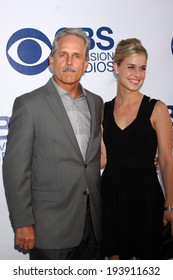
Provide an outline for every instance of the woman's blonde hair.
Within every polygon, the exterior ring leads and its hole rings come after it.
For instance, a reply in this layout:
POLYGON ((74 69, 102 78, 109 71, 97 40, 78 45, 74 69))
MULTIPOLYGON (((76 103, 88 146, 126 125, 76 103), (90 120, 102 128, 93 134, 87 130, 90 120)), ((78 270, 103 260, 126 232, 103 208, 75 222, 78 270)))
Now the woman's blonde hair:
POLYGON ((114 63, 117 63, 117 65, 120 65, 125 58, 133 54, 143 54, 147 57, 145 58, 148 59, 148 54, 146 50, 143 46, 140 40, 135 38, 129 38, 125 40, 122 40, 118 43, 116 48, 115 50, 114 59, 114 63))

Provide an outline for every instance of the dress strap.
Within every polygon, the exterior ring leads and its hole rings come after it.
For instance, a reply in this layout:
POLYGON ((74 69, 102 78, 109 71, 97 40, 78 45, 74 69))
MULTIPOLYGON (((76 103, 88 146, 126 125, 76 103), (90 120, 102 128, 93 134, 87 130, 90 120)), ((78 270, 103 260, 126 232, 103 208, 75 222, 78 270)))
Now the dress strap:
POLYGON ((105 102, 104 107, 104 115, 103 122, 103 126, 104 128, 104 123, 107 117, 108 118, 112 113, 113 115, 113 111, 115 98, 114 97, 111 101, 105 102))
POLYGON ((136 135, 136 149, 139 150, 140 148, 140 140, 142 136, 146 126, 149 124, 151 115, 153 111, 155 105, 158 100, 154 99, 152 99, 149 97, 145 95, 144 96, 140 107, 137 118, 138 120, 138 135, 136 135))
POLYGON ((143 123, 149 119, 150 119, 151 115, 155 105, 158 100, 154 99, 152 99, 148 96, 144 95, 137 117, 139 117, 142 121, 143 123))
POLYGON ((148 107, 148 111, 147 109, 148 113, 149 118, 150 118, 153 111, 154 107, 158 100, 154 99, 151 99, 149 102, 148 107))

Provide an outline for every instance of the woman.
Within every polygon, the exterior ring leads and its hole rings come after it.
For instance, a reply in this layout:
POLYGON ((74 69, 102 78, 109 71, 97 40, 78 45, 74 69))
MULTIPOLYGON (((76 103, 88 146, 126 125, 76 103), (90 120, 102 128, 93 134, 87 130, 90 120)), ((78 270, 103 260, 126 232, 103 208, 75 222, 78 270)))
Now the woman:
POLYGON ((111 101, 105 103, 103 126, 102 161, 107 160, 102 176, 103 212, 103 254, 110 259, 162 259, 159 249, 160 235, 164 225, 170 222, 173 236, 173 169, 172 146, 172 128, 171 119, 166 106, 162 101, 156 100, 144 95, 139 91, 145 79, 148 54, 146 50, 138 39, 133 38, 120 41, 116 48, 114 60, 114 71, 117 78, 117 96, 111 101), (160 169, 163 180, 165 197, 158 179, 156 168, 154 166, 154 158, 158 147, 160 169))

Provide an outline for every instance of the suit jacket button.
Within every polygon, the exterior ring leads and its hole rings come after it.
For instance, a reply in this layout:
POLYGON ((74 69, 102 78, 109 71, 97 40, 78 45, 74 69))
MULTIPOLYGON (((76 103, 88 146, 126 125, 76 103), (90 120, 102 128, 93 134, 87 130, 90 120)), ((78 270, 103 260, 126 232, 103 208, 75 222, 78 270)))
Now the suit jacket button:
POLYGON ((83 195, 87 195, 87 191, 85 191, 84 190, 83 195))
POLYGON ((85 163, 84 168, 87 168, 87 164, 86 165, 85 163))

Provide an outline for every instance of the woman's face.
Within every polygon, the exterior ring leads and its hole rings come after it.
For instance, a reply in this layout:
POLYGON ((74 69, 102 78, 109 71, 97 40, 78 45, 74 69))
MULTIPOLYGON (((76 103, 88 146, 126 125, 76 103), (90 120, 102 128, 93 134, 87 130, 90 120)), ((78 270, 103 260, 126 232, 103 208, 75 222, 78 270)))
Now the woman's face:
POLYGON ((142 85, 145 79, 146 74, 146 70, 147 60, 145 55, 143 54, 133 54, 125 58, 119 66, 115 63, 114 66, 114 71, 118 78, 118 85, 127 89, 131 91, 137 91, 142 85))

